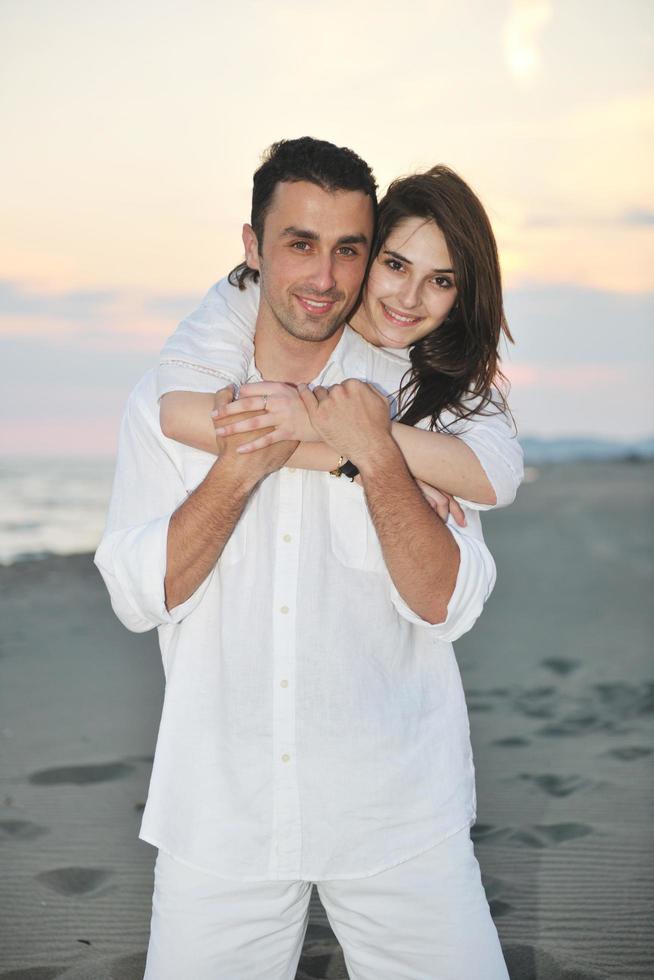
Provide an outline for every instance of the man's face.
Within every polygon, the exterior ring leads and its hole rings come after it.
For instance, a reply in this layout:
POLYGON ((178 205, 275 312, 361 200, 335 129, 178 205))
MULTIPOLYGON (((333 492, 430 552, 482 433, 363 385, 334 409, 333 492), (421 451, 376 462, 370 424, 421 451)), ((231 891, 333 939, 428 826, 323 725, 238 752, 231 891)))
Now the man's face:
POLYGON ((258 251, 258 242, 250 225, 244 227, 244 241, 248 266, 259 270, 261 277, 260 318, 272 319, 291 335, 302 340, 321 342, 332 336, 345 321, 359 294, 366 268, 373 231, 373 204, 368 196, 358 191, 340 191, 328 192, 309 182, 284 182, 277 185, 264 225, 262 255, 258 251))

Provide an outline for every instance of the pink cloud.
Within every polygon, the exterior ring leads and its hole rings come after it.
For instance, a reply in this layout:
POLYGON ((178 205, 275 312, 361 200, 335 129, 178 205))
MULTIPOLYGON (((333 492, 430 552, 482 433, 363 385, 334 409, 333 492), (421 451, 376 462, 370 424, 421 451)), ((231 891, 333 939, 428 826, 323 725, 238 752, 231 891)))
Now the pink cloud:
POLYGON ((545 387, 562 389, 572 391, 593 391, 605 386, 623 382, 629 378, 629 367, 625 365, 618 366, 600 363, 580 364, 550 364, 515 363, 504 365, 503 370, 515 388, 545 387))
POLYGON ((118 420, 113 416, 109 418, 71 421, 67 419, 38 421, 30 420, 16 420, 2 427, 0 434, 0 453, 10 455, 49 457, 76 456, 104 456, 113 455, 117 449, 118 429, 118 420))

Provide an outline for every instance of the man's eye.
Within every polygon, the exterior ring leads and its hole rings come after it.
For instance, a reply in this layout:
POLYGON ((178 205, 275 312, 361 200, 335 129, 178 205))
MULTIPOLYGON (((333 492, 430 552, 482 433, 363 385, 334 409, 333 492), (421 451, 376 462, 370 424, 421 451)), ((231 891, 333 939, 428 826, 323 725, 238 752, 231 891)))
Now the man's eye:
POLYGON ((309 249, 309 243, 305 241, 300 241, 292 243, 292 247, 297 250, 302 251, 309 249))
POLYGON ((339 248, 339 253, 344 256, 349 257, 355 256, 359 253, 355 249, 349 246, 343 246, 339 248))

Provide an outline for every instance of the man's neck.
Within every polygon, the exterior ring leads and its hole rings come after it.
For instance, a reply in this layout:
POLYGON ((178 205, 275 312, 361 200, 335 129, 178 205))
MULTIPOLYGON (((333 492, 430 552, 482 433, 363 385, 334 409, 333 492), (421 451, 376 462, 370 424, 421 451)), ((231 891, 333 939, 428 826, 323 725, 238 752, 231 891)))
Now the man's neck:
POLYGON ((260 316, 257 321, 254 338, 255 348, 255 362, 257 369, 265 380, 288 382, 293 384, 308 383, 317 377, 326 365, 332 353, 342 337, 344 326, 340 327, 331 337, 324 341, 314 342, 295 338, 277 323, 260 316))

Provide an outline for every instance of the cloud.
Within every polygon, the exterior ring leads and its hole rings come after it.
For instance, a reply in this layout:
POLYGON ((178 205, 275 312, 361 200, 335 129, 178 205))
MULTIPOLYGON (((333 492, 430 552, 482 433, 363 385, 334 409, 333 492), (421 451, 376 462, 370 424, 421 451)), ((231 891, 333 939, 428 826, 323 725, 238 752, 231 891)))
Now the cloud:
POLYGON ((55 291, 9 280, 0 280, 0 337, 43 338, 56 345, 69 344, 74 337, 76 343, 116 349, 120 347, 155 351, 186 314, 198 305, 202 295, 175 293, 160 293, 144 290, 106 288, 97 290, 55 291))
POLYGON ((560 204, 552 208, 551 213, 541 213, 526 215, 522 222, 523 227, 531 229, 545 228, 590 228, 633 227, 638 228, 654 226, 654 210, 638 206, 617 212, 603 214, 596 212, 586 212, 567 210, 560 204))
POLYGON ((521 362, 507 365, 505 372, 514 389, 524 387, 540 387, 551 391, 556 390, 569 392, 593 394, 605 386, 628 383, 631 371, 627 365, 619 366, 601 363, 592 363, 581 365, 569 365, 557 363, 540 364, 521 362))
POLYGON ((541 65, 540 41, 544 29, 551 18, 552 10, 548 0, 513 0, 508 18, 503 29, 503 47, 507 66, 512 76, 520 83, 525 84, 530 82, 539 72, 541 65))
POLYGON ((628 210, 622 214, 621 219, 623 223, 634 226, 654 226, 654 210, 636 207, 628 210))

